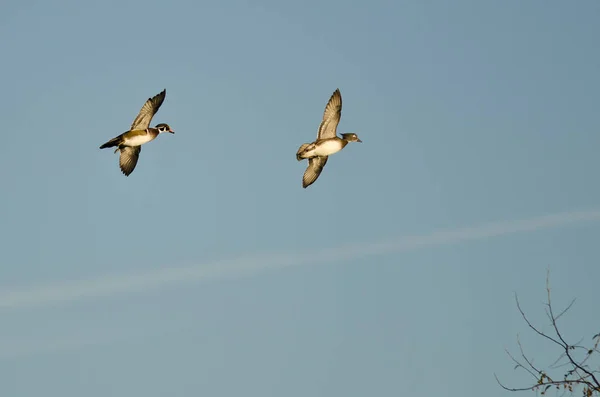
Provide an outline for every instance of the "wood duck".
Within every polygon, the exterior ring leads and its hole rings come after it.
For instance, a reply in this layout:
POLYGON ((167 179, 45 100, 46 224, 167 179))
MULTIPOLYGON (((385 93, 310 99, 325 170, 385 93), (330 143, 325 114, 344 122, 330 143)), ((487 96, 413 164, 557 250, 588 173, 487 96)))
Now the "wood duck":
POLYGON ((355 133, 347 133, 341 134, 341 138, 336 135, 336 129, 341 117, 342 103, 342 97, 338 88, 330 98, 327 104, 324 112, 323 119, 319 127, 316 142, 302 144, 297 152, 296 157, 298 161, 308 158, 308 166, 303 176, 302 187, 306 188, 315 182, 321 173, 327 161, 329 156, 341 150, 350 142, 362 142, 355 133))
POLYGON ((141 109, 138 115, 132 123, 130 130, 112 139, 100 146, 100 149, 112 147, 117 147, 114 152, 120 151, 119 165, 122 172, 125 176, 129 176, 135 168, 141 151, 141 145, 149 142, 153 140, 161 133, 168 132, 174 134, 168 124, 162 123, 158 124, 153 128, 149 126, 152 119, 159 109, 165 99, 166 93, 166 89, 153 97, 148 99, 141 109))

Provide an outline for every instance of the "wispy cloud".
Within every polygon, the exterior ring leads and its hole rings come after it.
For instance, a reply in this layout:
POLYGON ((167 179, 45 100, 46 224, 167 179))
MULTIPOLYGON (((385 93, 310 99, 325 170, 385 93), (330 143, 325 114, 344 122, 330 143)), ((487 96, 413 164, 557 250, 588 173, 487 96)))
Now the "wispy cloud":
POLYGON ((355 243, 303 254, 291 253, 276 255, 245 257, 192 266, 164 268, 149 272, 36 286, 26 286, 0 290, 0 309, 16 309, 111 296, 122 293, 142 292, 175 284, 195 282, 214 278, 237 277, 271 268, 281 268, 289 266, 330 263, 370 256, 421 249, 482 239, 511 234, 527 232, 558 227, 573 223, 600 220, 600 209, 589 211, 566 212, 526 219, 497 222, 471 227, 436 232, 425 235, 398 237, 383 241, 368 243, 355 243))

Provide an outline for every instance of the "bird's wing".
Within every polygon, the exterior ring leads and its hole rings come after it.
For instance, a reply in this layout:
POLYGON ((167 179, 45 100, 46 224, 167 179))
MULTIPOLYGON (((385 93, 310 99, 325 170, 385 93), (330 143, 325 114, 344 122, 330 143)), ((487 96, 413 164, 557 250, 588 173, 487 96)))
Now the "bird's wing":
POLYGON ((135 168, 138 161, 139 155, 141 151, 141 146, 124 146, 120 148, 120 156, 119 163, 121 171, 124 175, 128 176, 132 173, 135 168))
POLYGON ((153 117, 157 112, 162 104, 165 98, 166 94, 166 89, 155 96, 148 99, 141 109, 138 115, 133 122, 131 126, 130 130, 145 130, 148 128, 153 117))
POLYGON ((316 157, 310 158, 308 162, 308 166, 303 176, 303 188, 306 188, 315 182, 321 173, 329 157, 325 156, 323 157, 316 157))
POLYGON ((342 98, 339 89, 337 89, 330 98, 324 112, 323 119, 319 127, 317 139, 323 139, 334 138, 336 135, 336 129, 341 117, 342 103, 342 98))

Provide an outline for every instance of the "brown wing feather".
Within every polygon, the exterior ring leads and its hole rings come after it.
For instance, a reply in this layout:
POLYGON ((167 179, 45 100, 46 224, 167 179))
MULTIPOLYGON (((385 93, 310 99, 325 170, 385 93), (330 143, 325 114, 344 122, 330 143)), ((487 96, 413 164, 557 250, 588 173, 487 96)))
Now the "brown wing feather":
POLYGON ((342 98, 339 89, 336 89, 330 98, 324 112, 322 121, 319 127, 317 139, 322 139, 335 138, 337 126, 341 118, 342 102, 342 98))
POLYGON ((136 166, 138 161, 139 155, 141 151, 141 146, 124 146, 120 148, 120 154, 119 165, 121 170, 124 175, 128 176, 132 173, 136 166))
POLYGON ((306 188, 315 182, 321 173, 326 163, 327 163, 328 157, 314 157, 309 159, 307 168, 303 176, 303 188, 306 188))
POLYGON ((159 109, 163 102, 165 98, 166 94, 166 89, 155 96, 148 99, 141 109, 138 115, 133 122, 131 126, 130 130, 145 130, 148 128, 153 117, 159 109))

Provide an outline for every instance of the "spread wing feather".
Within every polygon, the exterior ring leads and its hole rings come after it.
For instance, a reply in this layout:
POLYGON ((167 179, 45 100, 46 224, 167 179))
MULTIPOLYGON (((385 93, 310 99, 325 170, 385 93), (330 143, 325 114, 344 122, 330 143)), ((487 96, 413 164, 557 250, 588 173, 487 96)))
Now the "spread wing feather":
POLYGON ((341 118, 342 102, 342 98, 339 89, 336 89, 330 98, 327 104, 323 115, 323 119, 319 127, 317 139, 322 139, 335 138, 337 126, 341 118))
POLYGON ((124 146, 120 148, 120 152, 119 165, 121 170, 124 175, 128 176, 132 173, 136 166, 138 161, 139 155, 141 151, 141 146, 124 146))
POLYGON ((131 126, 130 130, 145 130, 148 128, 153 117, 157 112, 162 104, 165 98, 166 94, 166 89, 155 96, 148 99, 141 109, 138 115, 133 122, 131 126))
POLYGON ((316 157, 310 158, 308 162, 308 166, 303 176, 303 188, 306 188, 315 182, 321 173, 326 163, 327 163, 328 157, 316 157))

